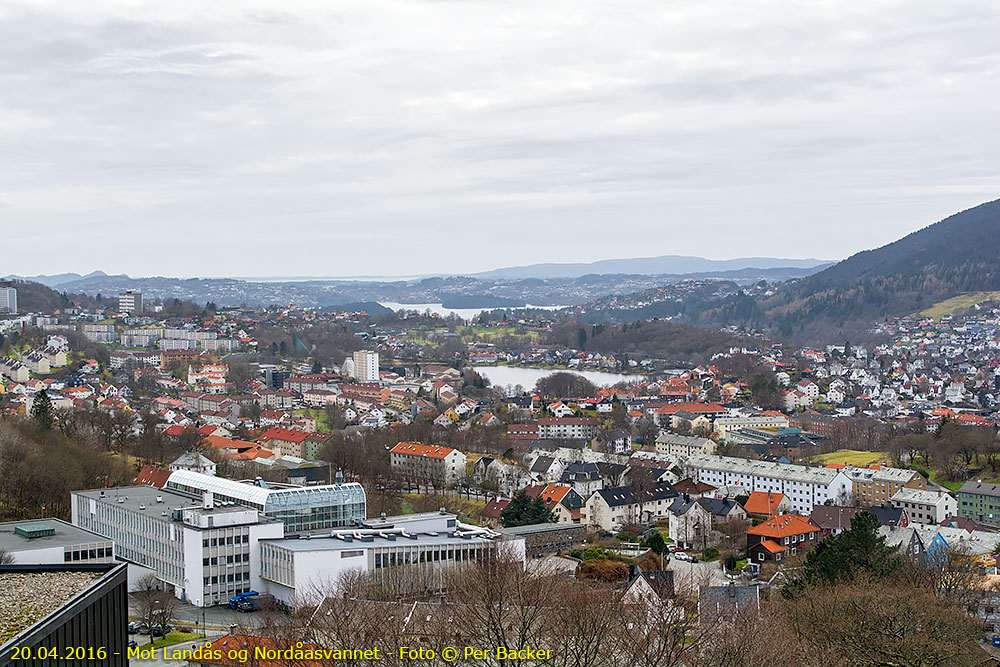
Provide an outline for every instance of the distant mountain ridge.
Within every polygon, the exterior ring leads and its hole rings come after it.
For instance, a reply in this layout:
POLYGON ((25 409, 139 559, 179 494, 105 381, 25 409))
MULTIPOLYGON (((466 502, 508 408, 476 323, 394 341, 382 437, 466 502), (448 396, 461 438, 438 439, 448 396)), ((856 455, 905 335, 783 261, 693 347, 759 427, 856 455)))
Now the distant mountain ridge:
POLYGON ((762 257, 749 257, 726 260, 713 260, 694 256, 664 255, 653 257, 602 260, 586 263, 545 263, 501 268, 470 275, 482 279, 567 278, 575 278, 590 274, 606 275, 613 274, 654 275, 708 274, 719 272, 752 269, 811 269, 834 265, 830 261, 811 258, 803 259, 789 259, 762 257))
POLYGON ((85 275, 81 275, 76 273, 66 273, 50 275, 22 276, 11 274, 2 278, 5 280, 21 280, 35 282, 51 287, 56 287, 70 284, 93 278, 98 278, 109 277, 102 271, 95 271, 85 275))

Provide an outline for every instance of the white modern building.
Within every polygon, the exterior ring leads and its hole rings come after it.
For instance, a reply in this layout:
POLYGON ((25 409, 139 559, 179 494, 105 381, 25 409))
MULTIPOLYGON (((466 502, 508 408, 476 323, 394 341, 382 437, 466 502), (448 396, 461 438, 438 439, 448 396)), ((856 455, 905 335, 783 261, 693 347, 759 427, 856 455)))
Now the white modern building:
MULTIPOLYGON (((264 516, 283 522, 287 534, 315 530, 335 528, 356 525, 366 517, 366 500, 364 488, 357 482, 304 486, 266 482, 261 479, 237 481, 184 469, 172 472, 165 485, 166 489, 197 495, 207 491, 212 493, 217 502, 231 503, 254 509, 264 516)), ((343 476, 338 473, 338 482, 343 476)))
POLYGON ((693 479, 719 487, 734 487, 744 489, 747 495, 753 492, 770 492, 783 493, 790 500, 792 512, 809 515, 814 507, 830 501, 839 505, 849 504, 852 499, 852 480, 841 471, 834 469, 710 455, 693 455, 683 462, 684 473, 693 479))
POLYGON ((15 288, 11 287, 0 287, 0 313, 15 314, 17 313, 17 292, 15 288))
POLYGON ((445 567, 483 558, 492 551, 499 549, 523 562, 525 555, 524 538, 505 539, 501 534, 486 528, 460 523, 454 514, 441 512, 368 519, 354 529, 306 534, 290 538, 261 541, 261 574, 263 590, 288 605, 297 606, 335 594, 345 575, 367 573, 392 577, 402 568, 413 568, 406 576, 427 578, 425 583, 432 587, 445 567))
POLYGON ((68 563, 77 564, 112 563, 115 559, 114 541, 56 518, 43 518, 0 523, 0 551, 6 552, 13 560, 13 564, 53 564, 68 563))
POLYGON ((283 523, 261 515, 258 510, 230 503, 217 503, 209 491, 200 497, 191 494, 145 486, 71 492, 72 524, 114 541, 116 557, 130 563, 130 578, 134 586, 137 578, 151 573, 168 592, 197 606, 208 606, 225 603, 236 594, 259 589, 260 553, 258 542, 263 538, 278 538, 284 535, 283 523))
POLYGON ((362 350, 353 352, 353 376, 357 382, 379 382, 379 357, 377 352, 366 350, 362 350))
POLYGON ((957 516, 958 504, 956 498, 945 492, 907 488, 901 488, 891 497, 891 506, 904 509, 911 522, 921 524, 940 524, 945 518, 957 516))
POLYGON ((82 325, 81 329, 84 335, 90 340, 94 342, 107 343, 113 343, 119 341, 113 324, 103 324, 87 323, 82 325))

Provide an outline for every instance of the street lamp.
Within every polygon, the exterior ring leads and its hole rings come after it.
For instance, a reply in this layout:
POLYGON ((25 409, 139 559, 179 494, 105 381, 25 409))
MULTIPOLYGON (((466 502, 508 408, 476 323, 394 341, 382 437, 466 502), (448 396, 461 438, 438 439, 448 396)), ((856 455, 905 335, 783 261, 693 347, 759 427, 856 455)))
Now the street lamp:
POLYGON ((159 600, 155 600, 153 603, 152 613, 151 614, 149 628, 148 627, 149 633, 150 645, 155 641, 153 628, 156 623, 155 622, 157 618, 160 614, 160 606, 161 604, 159 600))

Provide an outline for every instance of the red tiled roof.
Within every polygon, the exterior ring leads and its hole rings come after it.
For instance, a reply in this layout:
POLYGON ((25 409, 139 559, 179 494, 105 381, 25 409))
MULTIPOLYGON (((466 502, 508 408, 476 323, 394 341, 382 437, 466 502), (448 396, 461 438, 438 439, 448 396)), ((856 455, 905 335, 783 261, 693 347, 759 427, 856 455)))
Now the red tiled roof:
POLYGON ((137 485, 144 485, 159 488, 164 487, 171 473, 169 470, 155 466, 149 465, 145 465, 140 471, 134 482, 137 485))
POLYGON ((790 514, 782 514, 774 517, 766 522, 747 530, 745 533, 777 539, 817 531, 818 527, 806 517, 790 514))
POLYGON ((492 498, 487 504, 481 512, 481 516, 486 518, 499 519, 502 511, 510 502, 510 500, 496 498, 492 498))
POLYGON ((296 443, 301 443, 308 435, 306 432, 276 427, 271 427, 260 436, 259 440, 263 442, 273 439, 296 443))
POLYGON ((750 514, 771 515, 777 511, 778 507, 785 498, 783 493, 752 492, 744 505, 744 509, 750 514))
POLYGON ((772 553, 777 553, 783 551, 788 550, 788 547, 780 545, 772 540, 765 540, 760 543, 760 545, 772 553))
POLYGON ((401 442, 394 447, 390 452, 400 454, 406 454, 425 457, 443 459, 456 450, 444 447, 424 445, 419 443, 401 442))

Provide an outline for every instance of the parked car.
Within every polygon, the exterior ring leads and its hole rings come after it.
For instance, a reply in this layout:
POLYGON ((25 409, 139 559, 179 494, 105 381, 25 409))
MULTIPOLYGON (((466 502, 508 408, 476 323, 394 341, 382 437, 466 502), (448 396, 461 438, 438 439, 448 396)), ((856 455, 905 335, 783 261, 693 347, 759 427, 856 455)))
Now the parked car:
POLYGON ((151 633, 153 637, 161 637, 166 635, 172 630, 171 626, 167 625, 161 626, 160 624, 156 624, 152 626, 151 633))
POLYGON ((127 644, 128 648, 135 649, 138 645, 135 639, 130 639, 127 644))
POLYGON ((132 621, 128 623, 127 630, 129 634, 135 634, 138 632, 141 625, 138 621, 132 621))
POLYGON ((138 628, 138 633, 141 634, 146 635, 150 633, 150 630, 148 625, 144 623, 141 623, 138 628))
POLYGON ((698 557, 679 551, 674 553, 674 557, 678 560, 685 562, 694 563, 699 563, 698 557))

